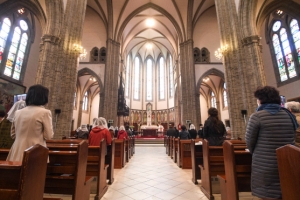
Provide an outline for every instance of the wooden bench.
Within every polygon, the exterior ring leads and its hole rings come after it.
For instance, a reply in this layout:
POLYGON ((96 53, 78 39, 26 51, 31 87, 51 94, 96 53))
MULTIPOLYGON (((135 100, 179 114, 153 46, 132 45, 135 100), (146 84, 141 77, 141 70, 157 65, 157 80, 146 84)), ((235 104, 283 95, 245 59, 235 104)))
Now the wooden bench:
POLYGON ((224 163, 225 171, 225 175, 218 175, 220 183, 221 199, 234 200, 239 200, 239 192, 251 192, 251 170, 252 156, 250 152, 246 151, 246 145, 244 141, 237 140, 231 141, 233 140, 226 140, 223 144, 224 163))
POLYGON ((172 158, 172 138, 174 137, 171 136, 169 137, 168 138, 168 156, 171 156, 172 158))
POLYGON ((129 144, 130 146, 129 139, 124 139, 125 147, 125 154, 126 152, 125 156, 126 155, 125 159, 126 157, 126 162, 129 162, 130 157, 131 153, 130 151, 130 147, 129 144))
POLYGON ((202 142, 203 156, 203 163, 199 165, 201 174, 201 184, 200 188, 202 192, 203 192, 208 199, 214 199, 212 191, 212 180, 211 182, 212 177, 217 177, 217 175, 224 175, 225 173, 224 167, 223 146, 210 146, 208 141, 205 138, 202 142))
POLYGON ((114 162, 114 168, 116 169, 120 169, 125 166, 126 158, 125 143, 123 139, 116 139, 115 141, 115 145, 114 162))
POLYGON ((65 151, 49 150, 49 161, 47 169, 45 188, 44 192, 54 194, 65 194, 72 195, 72 200, 88 200, 90 197, 90 184, 94 177, 86 176, 87 163, 88 153, 88 145, 86 141, 82 141, 76 145, 76 151, 65 151))
MULTIPOLYGON (((102 140, 99 146, 88 146, 88 153, 86 173, 87 176, 92 176, 97 177, 97 189, 95 199, 100 199, 106 192, 108 188, 106 179, 108 179, 110 185, 114 180, 113 176, 114 168, 109 167, 114 165, 114 154, 115 142, 116 141, 112 140, 112 144, 107 147, 105 140, 102 140), (107 155, 106 153, 107 150, 107 155)), ((49 150, 70 151, 76 151, 78 143, 83 140, 56 140, 56 142, 51 140, 51 143, 47 143, 49 150)))
POLYGON ((178 144, 178 138, 176 138, 174 137, 172 141, 173 145, 173 154, 172 152, 173 157, 173 161, 176 163, 177 162, 177 158, 178 144))
POLYGON ((166 136, 166 154, 170 155, 169 154, 169 136, 166 136))
POLYGON ((198 179, 201 179, 201 175, 199 165, 202 165, 203 163, 203 154, 202 145, 195 145, 195 143, 201 141, 202 143, 202 139, 191 140, 191 150, 192 168, 192 180, 194 184, 198 184, 198 179))
POLYGON ((10 150, 11 149, 0 149, 0 161, 3 160, 1 161, 5 161, 7 157, 10 150))
POLYGON ((23 158, 22 162, 0 161, 0 200, 16 200, 20 199, 25 200, 39 200, 43 199, 43 197, 45 182, 48 154, 48 149, 38 144, 37 144, 29 148, 24 151, 23 158))
POLYGON ((300 194, 299 196, 300 180, 300 168, 299 170, 300 162, 300 148, 297 147, 289 144, 279 148, 276 151, 278 164, 278 168, 280 180, 281 189, 282 193, 282 199, 285 200, 299 200, 300 194))
POLYGON ((178 151, 180 152, 180 160, 179 158, 180 165, 182 169, 192 169, 192 164, 191 153, 191 149, 190 144, 191 146, 191 140, 179 140, 179 147, 178 151))
POLYGON ((174 145, 173 141, 173 137, 170 137, 170 147, 169 152, 170 150, 170 156, 172 160, 174 156, 173 152, 174 146, 172 145, 174 145))

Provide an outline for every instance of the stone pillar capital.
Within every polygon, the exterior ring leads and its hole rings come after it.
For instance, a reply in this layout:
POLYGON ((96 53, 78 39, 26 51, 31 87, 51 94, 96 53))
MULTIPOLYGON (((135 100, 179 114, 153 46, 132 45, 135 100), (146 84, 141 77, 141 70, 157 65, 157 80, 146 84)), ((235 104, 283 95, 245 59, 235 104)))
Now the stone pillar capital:
POLYGON ((44 43, 48 42, 53 44, 58 45, 61 39, 60 37, 54 35, 46 34, 42 36, 42 39, 43 43, 44 43))
POLYGON ((242 42, 243 46, 247 46, 252 44, 255 43, 259 44, 261 39, 261 37, 257 35, 251 35, 253 36, 244 37, 242 40, 242 42))

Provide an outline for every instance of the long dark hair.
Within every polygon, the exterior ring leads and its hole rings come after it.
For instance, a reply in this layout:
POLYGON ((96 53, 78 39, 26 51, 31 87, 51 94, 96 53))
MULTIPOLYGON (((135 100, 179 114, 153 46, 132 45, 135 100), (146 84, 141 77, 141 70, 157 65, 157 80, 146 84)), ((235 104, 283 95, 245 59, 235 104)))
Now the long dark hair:
POLYGON ((209 123, 210 128, 215 130, 220 133, 222 131, 218 129, 220 128, 219 124, 222 123, 219 119, 218 116, 218 110, 216 108, 212 107, 208 109, 208 113, 210 117, 211 121, 210 125, 209 123))

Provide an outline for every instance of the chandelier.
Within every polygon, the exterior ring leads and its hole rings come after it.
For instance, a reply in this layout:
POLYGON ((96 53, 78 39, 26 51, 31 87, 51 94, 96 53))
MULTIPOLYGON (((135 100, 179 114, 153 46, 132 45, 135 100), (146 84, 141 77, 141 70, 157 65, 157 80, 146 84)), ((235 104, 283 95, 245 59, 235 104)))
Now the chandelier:
POLYGON ((77 44, 75 44, 74 43, 73 48, 76 53, 78 53, 78 56, 80 60, 85 59, 87 54, 86 48, 85 50, 81 45, 77 44))
POLYGON ((223 46, 220 47, 220 49, 219 47, 217 51, 215 51, 215 57, 220 60, 222 60, 223 56, 228 49, 228 45, 227 44, 223 46))

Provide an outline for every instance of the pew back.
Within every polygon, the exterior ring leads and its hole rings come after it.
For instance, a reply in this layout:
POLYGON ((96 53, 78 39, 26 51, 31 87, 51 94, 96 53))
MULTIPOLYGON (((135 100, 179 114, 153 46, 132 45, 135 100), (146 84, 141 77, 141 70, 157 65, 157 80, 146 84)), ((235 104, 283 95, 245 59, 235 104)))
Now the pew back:
POLYGON ((299 170, 300 162, 300 148, 297 147, 289 144, 279 148, 276 151, 278 164, 278 168, 282 193, 282 199, 285 200, 299 200, 299 196, 300 180, 300 168, 299 170))
POLYGON ((191 142, 191 140, 180 140, 180 160, 182 169, 192 169, 191 150, 191 146, 190 148, 191 142))
POLYGON ((34 200, 38 200, 43 199, 46 172, 47 164, 48 153, 48 149, 38 144, 37 144, 25 150, 23 156, 23 161, 21 162, 0 161, 0 195, 1 199, 11 199, 34 200))
POLYGON ((203 154, 202 145, 195 145, 195 143, 201 141, 202 143, 202 139, 193 139, 191 142, 191 149, 192 167, 192 180, 194 184, 198 184, 198 183, 197 179, 201 179, 201 175, 199 165, 203 165, 203 154))

